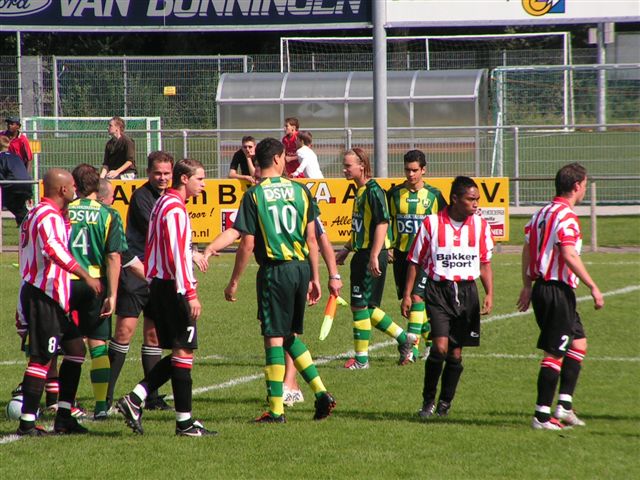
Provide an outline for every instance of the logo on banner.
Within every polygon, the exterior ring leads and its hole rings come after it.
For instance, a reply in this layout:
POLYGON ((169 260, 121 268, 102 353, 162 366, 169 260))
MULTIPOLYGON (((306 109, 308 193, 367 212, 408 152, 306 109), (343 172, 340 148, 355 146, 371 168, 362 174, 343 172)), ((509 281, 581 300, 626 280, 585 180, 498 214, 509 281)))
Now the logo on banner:
POLYGON ((233 227, 237 214, 237 209, 222 209, 221 212, 221 231, 225 231, 233 227))
POLYGON ((530 15, 535 16, 542 16, 548 14, 554 14, 565 13, 565 0, 522 0, 523 9, 530 15))
POLYGON ((44 10, 51 4, 51 0, 0 0, 0 17, 3 17, 29 15, 44 10))

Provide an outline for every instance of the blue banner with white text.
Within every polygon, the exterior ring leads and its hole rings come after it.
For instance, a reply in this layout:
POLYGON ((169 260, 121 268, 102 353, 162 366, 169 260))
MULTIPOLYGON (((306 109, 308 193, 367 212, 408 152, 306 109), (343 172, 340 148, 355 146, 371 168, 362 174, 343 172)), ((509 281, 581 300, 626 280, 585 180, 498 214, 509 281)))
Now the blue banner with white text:
POLYGON ((0 31, 120 31, 124 32, 173 30, 178 31, 208 31, 241 29, 272 30, 283 30, 290 26, 298 31, 302 28, 325 28, 366 27, 371 25, 372 0, 0 0, 0 31))

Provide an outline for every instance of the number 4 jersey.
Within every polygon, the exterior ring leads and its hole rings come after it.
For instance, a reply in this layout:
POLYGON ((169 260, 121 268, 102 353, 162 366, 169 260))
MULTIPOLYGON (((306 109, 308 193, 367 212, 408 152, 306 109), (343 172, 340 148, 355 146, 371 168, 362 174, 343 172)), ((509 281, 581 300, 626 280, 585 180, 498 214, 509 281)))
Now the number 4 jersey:
POLYGON ((123 252, 128 250, 121 219, 118 213, 94 199, 83 198, 74 200, 68 207, 68 213, 71 224, 71 233, 69 243, 69 248, 77 262, 95 278, 101 278, 106 276, 105 267, 107 254, 115 252, 123 252))

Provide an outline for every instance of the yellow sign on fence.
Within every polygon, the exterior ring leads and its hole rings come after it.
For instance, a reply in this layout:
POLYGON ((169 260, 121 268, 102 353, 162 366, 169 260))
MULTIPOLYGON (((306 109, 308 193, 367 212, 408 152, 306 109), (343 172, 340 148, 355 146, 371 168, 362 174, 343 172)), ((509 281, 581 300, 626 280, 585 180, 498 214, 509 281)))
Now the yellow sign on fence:
MULTIPOLYGON (((191 218, 194 243, 208 243, 220 233, 233 225, 242 196, 250 185, 236 180, 222 179, 208 179, 203 194, 188 202, 187 209, 191 218)), ((322 180, 301 180, 307 185, 317 201, 321 212, 321 217, 330 239, 333 243, 345 242, 349 239, 351 230, 351 212, 356 190, 355 183, 342 179, 324 179, 322 180)), ((489 222, 495 239, 499 241, 508 240, 509 230, 509 178, 492 178, 475 178, 480 188, 480 214, 489 222)), ((115 188, 114 208, 119 211, 126 223, 126 215, 131 196, 135 189, 145 183, 145 180, 125 181, 113 181, 115 188)), ((448 201, 452 178, 428 178, 428 183, 440 189, 448 201)), ((404 179, 377 179, 381 186, 386 190, 404 181, 404 179)))

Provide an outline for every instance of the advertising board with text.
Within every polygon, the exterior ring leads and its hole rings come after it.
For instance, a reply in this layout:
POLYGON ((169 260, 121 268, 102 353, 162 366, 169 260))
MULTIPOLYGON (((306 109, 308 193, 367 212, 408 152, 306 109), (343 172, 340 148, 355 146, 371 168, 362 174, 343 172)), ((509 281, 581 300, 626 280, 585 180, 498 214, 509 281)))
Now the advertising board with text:
MULTIPOLYGON (((206 188, 201 195, 188 201, 187 206, 192 226, 194 243, 208 243, 223 231, 233 226, 241 198, 250 185, 236 180, 208 179, 206 183, 206 188)), ((356 192, 356 185, 352 182, 342 179, 324 179, 322 180, 301 180, 307 185, 317 201, 321 214, 321 218, 332 243, 346 242, 350 237, 353 200, 356 192)), ((509 182, 507 177, 475 178, 480 188, 480 207, 479 212, 489 223, 496 241, 508 240, 509 234, 509 182)), ((121 214, 125 223, 127 211, 131 196, 136 188, 144 184, 145 180, 113 181, 115 187, 114 206, 121 214)), ((452 178, 428 178, 428 183, 440 189, 448 201, 452 178)), ((394 179, 378 179, 379 184, 386 190, 405 181, 399 177, 394 179)))

